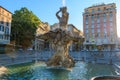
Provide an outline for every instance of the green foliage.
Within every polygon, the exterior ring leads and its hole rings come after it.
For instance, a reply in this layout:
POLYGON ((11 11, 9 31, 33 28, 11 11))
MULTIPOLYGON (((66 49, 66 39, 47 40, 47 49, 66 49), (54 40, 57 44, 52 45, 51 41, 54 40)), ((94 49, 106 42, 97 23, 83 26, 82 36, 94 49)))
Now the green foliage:
POLYGON ((34 12, 30 11, 25 7, 21 8, 20 10, 16 10, 12 17, 11 33, 11 41, 15 41, 15 44, 18 45, 23 45, 21 46, 25 49, 33 44, 32 43, 32 42, 34 39, 37 27, 41 22, 39 18, 34 14, 32 13, 34 12))

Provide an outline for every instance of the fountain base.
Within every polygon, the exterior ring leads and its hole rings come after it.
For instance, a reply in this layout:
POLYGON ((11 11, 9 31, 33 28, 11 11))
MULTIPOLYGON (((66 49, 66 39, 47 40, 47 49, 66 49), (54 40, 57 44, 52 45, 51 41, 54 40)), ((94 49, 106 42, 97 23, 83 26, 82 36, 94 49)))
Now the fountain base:
POLYGON ((47 66, 51 66, 59 68, 69 68, 73 67, 75 63, 71 56, 69 55, 65 56, 67 55, 63 56, 58 54, 55 54, 46 62, 47 66))
POLYGON ((51 47, 53 48, 55 52, 53 56, 46 62, 47 66, 51 66, 60 67, 70 68, 74 66, 75 63, 71 56, 69 55, 68 50, 69 52, 69 47, 73 40, 74 38, 75 40, 75 38, 70 31, 60 29, 59 27, 58 29, 52 30, 54 31, 49 31, 49 32, 39 36, 39 38, 47 40, 49 40, 50 44, 51 42, 51 47))

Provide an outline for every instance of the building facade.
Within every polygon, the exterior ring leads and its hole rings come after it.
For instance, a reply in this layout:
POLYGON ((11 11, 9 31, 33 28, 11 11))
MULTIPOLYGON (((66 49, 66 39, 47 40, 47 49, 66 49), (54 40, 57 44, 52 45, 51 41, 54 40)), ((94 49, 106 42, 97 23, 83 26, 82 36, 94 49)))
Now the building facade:
POLYGON ((12 14, 11 12, 1 6, 0 7, 0 44, 9 44, 10 42, 10 38, 11 28, 12 14))
POLYGON ((59 23, 56 23, 50 26, 51 31, 52 30, 56 30, 54 29, 60 28, 59 25, 59 23))
POLYGON ((85 39, 84 45, 86 46, 84 47, 90 50, 96 49, 105 50, 110 50, 115 48, 117 43, 117 33, 116 18, 116 4, 114 3, 110 3, 112 4, 101 4, 92 6, 84 9, 83 18, 83 27, 85 39))
POLYGON ((84 39, 83 32, 79 30, 72 24, 68 24, 68 26, 67 30, 71 32, 73 32, 71 33, 75 36, 73 37, 82 38, 80 39, 75 40, 77 41, 73 41, 69 49, 71 50, 69 51, 79 51, 83 49, 83 45, 84 39))
POLYGON ((120 38, 118 38, 118 48, 120 51, 120 38))
MULTIPOLYGON (((72 43, 69 49, 71 50, 69 51, 79 51, 83 49, 83 41, 80 40, 82 39, 79 39, 73 42, 72 43)), ((83 38, 83 32, 79 30, 72 24, 68 24, 67 31, 70 31, 72 34, 73 35, 76 37, 78 37, 78 38, 82 36, 83 38)), ((60 28, 59 25, 59 23, 56 23, 51 26, 51 30, 56 30, 54 29, 60 28)))
MULTIPOLYGON (((41 22, 36 31, 36 36, 47 33, 49 30, 50 32, 50 26, 47 22, 43 23, 45 22, 41 22)), ((49 47, 49 43, 44 40, 40 39, 37 39, 36 37, 35 42, 35 50, 42 50, 50 48, 49 47)))

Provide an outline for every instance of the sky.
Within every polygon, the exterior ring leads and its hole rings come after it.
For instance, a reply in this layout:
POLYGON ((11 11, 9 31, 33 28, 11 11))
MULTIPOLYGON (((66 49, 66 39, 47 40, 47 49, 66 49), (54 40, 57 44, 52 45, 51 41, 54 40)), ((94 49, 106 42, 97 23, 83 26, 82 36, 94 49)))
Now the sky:
POLYGON ((37 16, 38 16, 40 20, 44 22, 48 22, 51 25, 55 24, 53 23, 58 23, 58 20, 55 15, 56 13, 59 9, 61 7, 64 5, 68 7, 67 8, 69 13, 69 19, 68 23, 71 24, 72 24, 78 28, 79 30, 83 31, 83 17, 82 15, 84 11, 84 9, 90 6, 97 4, 106 3, 104 4, 112 3, 116 3, 117 9, 117 30, 119 38, 120 36, 120 30, 119 32, 120 28, 120 0, 83 0, 85 1, 79 0, 62 0, 64 1, 60 0, 0 0, 0 6, 1 6, 5 8, 11 12, 14 13, 15 10, 18 10, 22 8, 22 7, 26 7, 30 10, 37 16))

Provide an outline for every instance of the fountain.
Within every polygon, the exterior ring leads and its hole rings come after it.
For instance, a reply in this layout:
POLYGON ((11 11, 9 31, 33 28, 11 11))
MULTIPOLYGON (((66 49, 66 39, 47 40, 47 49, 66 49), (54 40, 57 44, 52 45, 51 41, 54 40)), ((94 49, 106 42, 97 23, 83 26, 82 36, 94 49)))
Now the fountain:
POLYGON ((90 80, 120 80, 120 77, 118 76, 96 76, 98 77, 94 77, 90 80))
POLYGON ((74 35, 72 34, 73 33, 67 30, 67 26, 68 22, 69 14, 67 11, 67 7, 65 7, 65 1, 63 0, 63 7, 61 7, 59 11, 56 13, 56 17, 58 18, 59 22, 59 28, 58 28, 54 30, 52 30, 42 35, 38 35, 37 38, 47 40, 52 44, 52 48, 53 48, 55 52, 53 56, 46 62, 47 66, 54 67, 58 67, 69 68, 73 67, 75 63, 73 59, 69 54, 68 52, 70 44, 73 43, 71 42, 78 39, 82 39, 82 35, 81 37, 74 37, 74 35), (62 13, 62 16, 59 16, 59 13, 62 13))

